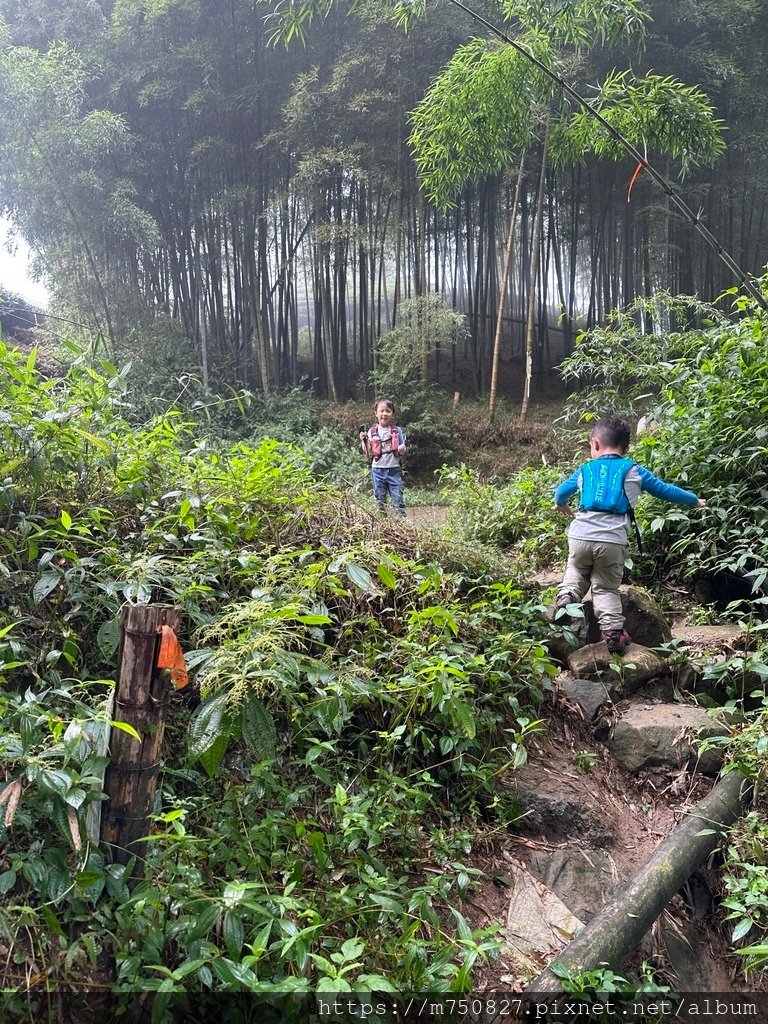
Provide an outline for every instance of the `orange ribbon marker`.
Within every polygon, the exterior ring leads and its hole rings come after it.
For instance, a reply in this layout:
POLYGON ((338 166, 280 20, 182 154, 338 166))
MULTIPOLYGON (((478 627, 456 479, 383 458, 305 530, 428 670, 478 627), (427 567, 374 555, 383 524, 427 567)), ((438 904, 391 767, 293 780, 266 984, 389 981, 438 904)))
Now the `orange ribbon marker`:
POLYGON ((639 176, 646 163, 642 162, 637 165, 628 187, 627 196, 627 203, 630 203, 632 190, 639 176))
POLYGON ((187 686, 189 682, 189 678, 184 657, 184 653, 172 628, 166 624, 158 627, 157 632, 161 634, 161 641, 156 664, 157 668, 168 669, 175 689, 179 690, 187 686))

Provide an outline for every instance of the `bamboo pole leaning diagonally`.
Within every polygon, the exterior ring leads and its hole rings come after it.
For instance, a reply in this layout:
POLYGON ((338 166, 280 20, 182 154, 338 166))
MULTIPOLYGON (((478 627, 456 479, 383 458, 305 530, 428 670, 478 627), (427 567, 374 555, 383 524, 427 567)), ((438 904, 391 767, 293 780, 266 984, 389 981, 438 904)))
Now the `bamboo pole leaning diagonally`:
POLYGON ((135 855, 140 864, 141 846, 137 844, 149 831, 157 784, 167 708, 170 692, 168 674, 157 666, 164 626, 177 633, 181 622, 181 609, 167 605, 131 605, 123 609, 113 720, 130 727, 129 731, 113 725, 110 742, 110 761, 106 771, 104 790, 107 798, 103 806, 100 833, 101 845, 111 852, 113 862, 125 864, 135 855))
POLYGON ((628 884, 589 923, 530 985, 523 995, 526 1001, 536 1002, 539 1006, 563 993, 563 982, 552 969, 555 964, 569 973, 589 972, 601 966, 617 969, 625 958, 635 949, 669 901, 699 866, 721 843, 726 829, 744 813, 751 798, 752 784, 734 770, 724 777, 705 798, 690 809, 689 813, 640 868, 628 884))

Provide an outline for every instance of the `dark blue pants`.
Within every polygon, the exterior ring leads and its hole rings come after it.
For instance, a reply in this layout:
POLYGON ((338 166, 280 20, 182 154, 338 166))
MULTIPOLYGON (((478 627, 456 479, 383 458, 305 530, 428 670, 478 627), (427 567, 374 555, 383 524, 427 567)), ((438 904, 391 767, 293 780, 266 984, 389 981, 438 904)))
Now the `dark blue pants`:
POLYGON ((398 467, 390 468, 371 468, 374 494, 381 512, 385 513, 387 495, 389 495, 394 511, 401 516, 405 516, 405 511, 403 495, 403 479, 402 470, 398 467))

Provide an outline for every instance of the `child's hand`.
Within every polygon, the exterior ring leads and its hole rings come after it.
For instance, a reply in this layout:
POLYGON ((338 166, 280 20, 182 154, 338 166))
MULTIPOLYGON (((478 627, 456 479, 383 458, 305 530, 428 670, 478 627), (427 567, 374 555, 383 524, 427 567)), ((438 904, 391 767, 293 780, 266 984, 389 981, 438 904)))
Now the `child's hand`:
POLYGON ((707 504, 707 499, 701 498, 700 497, 697 501, 697 507, 705 507, 707 504))

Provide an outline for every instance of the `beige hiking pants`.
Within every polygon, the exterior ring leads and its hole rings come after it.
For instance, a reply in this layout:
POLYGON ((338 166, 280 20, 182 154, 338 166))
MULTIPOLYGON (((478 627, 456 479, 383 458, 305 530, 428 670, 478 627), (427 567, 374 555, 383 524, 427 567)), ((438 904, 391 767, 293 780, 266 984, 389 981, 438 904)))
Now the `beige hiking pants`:
POLYGON ((564 577, 558 589, 558 596, 569 595, 576 602, 581 601, 591 585, 594 611, 601 630, 621 630, 625 624, 621 600, 618 590, 623 578, 624 563, 627 547, 616 543, 589 541, 569 538, 569 557, 564 577))

